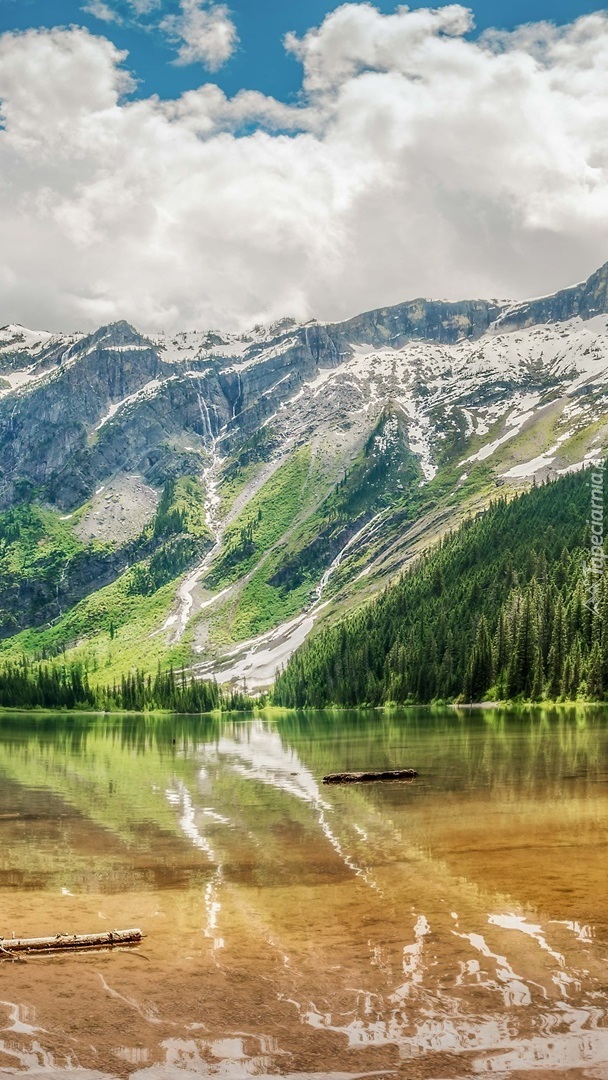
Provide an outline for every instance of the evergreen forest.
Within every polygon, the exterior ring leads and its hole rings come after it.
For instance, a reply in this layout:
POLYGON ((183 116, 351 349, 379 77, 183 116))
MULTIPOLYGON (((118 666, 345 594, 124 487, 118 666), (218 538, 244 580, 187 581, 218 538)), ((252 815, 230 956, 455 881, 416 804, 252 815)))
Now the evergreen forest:
POLYGON ((468 521, 421 558, 378 598, 314 637, 297 652, 277 679, 273 701, 288 708, 423 703, 441 701, 606 699, 608 692, 608 576, 590 573, 590 470, 586 470, 534 488, 510 500, 498 498, 484 514, 468 521))

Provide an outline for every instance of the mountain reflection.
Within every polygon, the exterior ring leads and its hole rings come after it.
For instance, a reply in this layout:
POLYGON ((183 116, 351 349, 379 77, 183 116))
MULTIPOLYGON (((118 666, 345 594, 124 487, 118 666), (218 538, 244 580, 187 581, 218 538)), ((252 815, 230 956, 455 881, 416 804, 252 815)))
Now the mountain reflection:
POLYGON ((451 710, 334 714, 283 714, 237 721, 175 717, 3 717, 0 723, 0 911, 0 934, 93 930, 100 925, 141 925, 148 936, 140 952, 30 961, 25 983, 17 965, 4 965, 5 999, 0 1005, 0 1061, 20 1068, 81 1066, 102 1074, 171 1077, 195 1070, 198 1075, 360 1075, 397 1069, 400 1075, 452 1076, 558 1068, 595 1068, 608 1063, 605 990, 608 923, 605 907, 608 729, 602 709, 455 712, 451 710), (322 786, 322 776, 332 770, 413 766, 421 773, 415 783, 339 788, 322 786), (100 1033, 119 1008, 129 1017, 130 1040, 108 1049, 100 1033), (77 994, 84 1007, 72 1015, 69 1054, 55 996, 77 994), (99 1016, 100 1034, 88 1030, 86 1015, 99 1016))

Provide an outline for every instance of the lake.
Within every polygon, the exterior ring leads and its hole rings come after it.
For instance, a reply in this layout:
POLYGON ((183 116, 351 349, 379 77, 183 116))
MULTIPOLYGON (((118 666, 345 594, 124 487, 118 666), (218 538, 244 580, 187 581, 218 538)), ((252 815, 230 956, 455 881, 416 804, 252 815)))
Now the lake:
POLYGON ((608 1072, 608 710, 582 707, 527 710, 409 710, 374 712, 283 714, 248 719, 4 714, 0 719, 0 936, 32 936, 140 927, 147 935, 140 948, 32 958, 0 964, 0 1076, 20 1072, 78 1080, 133 1076, 140 1080, 266 1076, 345 1078, 368 1075, 428 1078, 553 1076, 607 1078, 608 1072), (329 771, 402 766, 419 770, 416 781, 327 788, 321 778, 329 771))

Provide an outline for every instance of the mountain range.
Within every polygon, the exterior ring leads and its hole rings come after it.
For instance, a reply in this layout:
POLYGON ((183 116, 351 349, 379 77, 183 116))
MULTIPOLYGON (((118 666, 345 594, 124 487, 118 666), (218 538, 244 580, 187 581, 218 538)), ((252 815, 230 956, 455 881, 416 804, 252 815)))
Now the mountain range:
POLYGON ((204 329, 150 336, 121 321, 87 334, 52 334, 11 324, 0 329, 0 660, 62 656, 83 663, 93 681, 110 681, 134 669, 170 665, 255 689, 265 688, 300 643, 380 591, 460 523, 485 511, 499 493, 507 497, 601 461, 608 438, 608 263, 580 285, 528 302, 416 300, 369 312, 339 324, 281 322, 239 335, 204 329))

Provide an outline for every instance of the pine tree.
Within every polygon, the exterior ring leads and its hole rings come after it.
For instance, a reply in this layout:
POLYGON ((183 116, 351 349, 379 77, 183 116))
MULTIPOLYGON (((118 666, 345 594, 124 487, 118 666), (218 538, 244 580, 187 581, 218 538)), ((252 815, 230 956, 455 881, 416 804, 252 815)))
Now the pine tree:
POLYGON ((554 613, 552 634, 548 660, 548 678, 547 693, 550 698, 556 699, 562 690, 566 645, 564 607, 561 595, 557 599, 554 613))
POLYGON ((472 701, 480 701, 492 682, 492 647, 486 618, 482 615, 478 623, 474 644, 470 656, 465 679, 465 699, 472 701))
POLYGON ((588 662, 586 679, 588 696, 595 700, 599 701, 604 698, 605 688, 603 673, 602 652, 599 641, 596 640, 592 647, 588 662))

